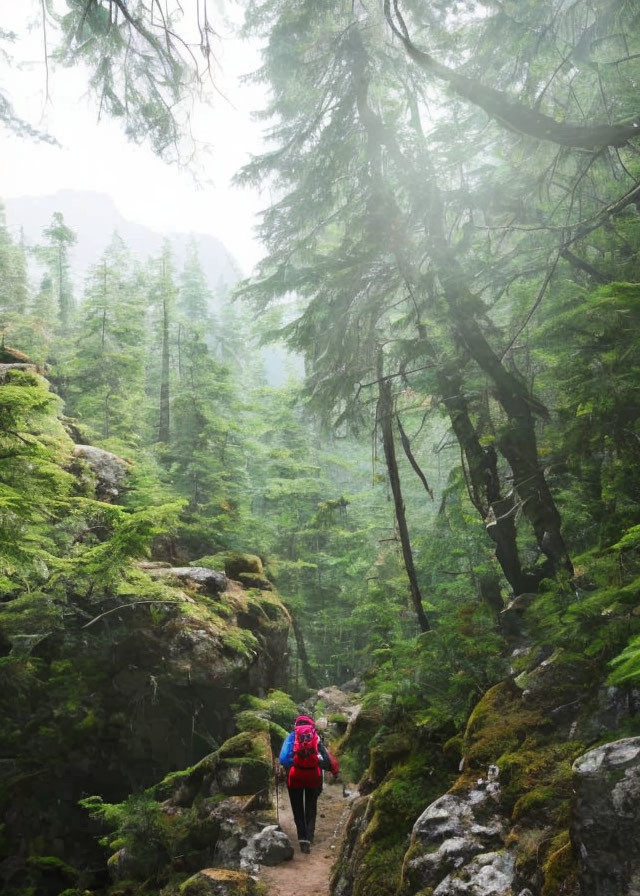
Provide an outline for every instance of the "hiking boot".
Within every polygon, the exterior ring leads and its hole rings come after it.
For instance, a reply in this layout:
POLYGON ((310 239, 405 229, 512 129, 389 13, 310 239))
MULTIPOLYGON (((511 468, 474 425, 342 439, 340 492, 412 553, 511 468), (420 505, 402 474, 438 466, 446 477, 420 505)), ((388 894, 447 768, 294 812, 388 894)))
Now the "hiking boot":
POLYGON ((309 840, 304 840, 304 839, 299 841, 300 849, 302 853, 308 854, 310 851, 310 845, 311 845, 309 840))

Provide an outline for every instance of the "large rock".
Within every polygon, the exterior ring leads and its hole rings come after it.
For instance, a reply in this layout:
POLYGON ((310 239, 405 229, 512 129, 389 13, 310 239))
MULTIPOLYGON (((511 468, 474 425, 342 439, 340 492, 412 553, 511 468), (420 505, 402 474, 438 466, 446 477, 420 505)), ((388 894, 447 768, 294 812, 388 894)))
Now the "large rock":
POLYGON ((571 834, 579 864, 579 876, 582 893, 589 896, 640 896, 640 736, 620 740, 598 747, 579 757, 573 764, 575 801, 571 834))
POLYGON ((352 693, 348 693, 335 686, 331 686, 318 691, 316 701, 322 703, 325 715, 329 716, 336 713, 343 713, 349 722, 358 714, 360 706, 352 693))
POLYGON ((411 885, 411 892, 434 887, 439 895, 463 893, 472 896, 491 896, 509 892, 509 890, 490 889, 488 881, 494 881, 496 888, 509 876, 509 886, 513 876, 513 861, 494 858, 502 855, 498 850, 502 847, 505 835, 505 823, 498 805, 500 789, 493 773, 492 780, 480 780, 477 787, 462 793, 447 793, 427 807, 414 824, 410 847, 405 860, 404 877, 411 885), (486 854, 493 858, 485 859, 486 854))
POLYGON ((274 866, 293 858, 294 852, 290 839, 277 825, 267 825, 263 830, 253 836, 245 848, 241 850, 240 855, 244 866, 252 867, 256 865, 274 866))
POLYGON ((166 577, 175 579, 186 584, 193 584, 200 590, 212 595, 216 595, 227 590, 228 580, 225 574, 215 570, 199 566, 175 567, 163 565, 145 569, 146 573, 154 578, 161 578, 166 577))
POLYGON ((75 445, 73 452, 74 457, 84 460, 96 477, 96 492, 98 497, 107 501, 117 499, 121 493, 127 474, 127 462, 116 455, 92 445, 75 445))
POLYGON ((35 373, 38 373, 37 365, 30 363, 0 363, 0 384, 5 383, 8 377, 12 371, 19 371, 35 373))
POLYGON ((250 875, 243 872, 225 869, 208 868, 201 871, 190 878, 182 884, 179 891, 182 896, 262 896, 265 892, 264 888, 250 875))

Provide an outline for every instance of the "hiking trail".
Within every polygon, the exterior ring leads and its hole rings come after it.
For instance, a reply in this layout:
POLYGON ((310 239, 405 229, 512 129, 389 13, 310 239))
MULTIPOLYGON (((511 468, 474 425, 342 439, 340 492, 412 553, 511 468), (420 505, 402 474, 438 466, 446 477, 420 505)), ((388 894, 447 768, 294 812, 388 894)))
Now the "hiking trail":
POLYGON ((318 810, 314 843, 308 855, 300 852, 286 787, 281 784, 279 790, 279 808, 280 826, 290 839, 295 851, 293 859, 276 866, 260 866, 259 879, 268 886, 268 896, 305 896, 309 893, 319 896, 330 896, 329 882, 333 864, 339 851, 339 846, 350 810, 350 804, 343 796, 342 783, 326 781, 318 803, 318 810))

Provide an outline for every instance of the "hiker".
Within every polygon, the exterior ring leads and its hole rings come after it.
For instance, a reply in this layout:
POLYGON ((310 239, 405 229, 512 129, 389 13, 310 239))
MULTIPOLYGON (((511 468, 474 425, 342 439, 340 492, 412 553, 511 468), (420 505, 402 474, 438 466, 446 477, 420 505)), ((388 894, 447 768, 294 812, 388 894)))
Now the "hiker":
POLYGON ((338 773, 338 762, 329 752, 319 738, 312 718, 302 714, 296 719, 294 729, 285 739, 280 752, 279 761, 287 772, 287 786, 301 852, 308 853, 313 842, 316 822, 317 802, 323 785, 322 770, 331 771, 335 779, 338 773))

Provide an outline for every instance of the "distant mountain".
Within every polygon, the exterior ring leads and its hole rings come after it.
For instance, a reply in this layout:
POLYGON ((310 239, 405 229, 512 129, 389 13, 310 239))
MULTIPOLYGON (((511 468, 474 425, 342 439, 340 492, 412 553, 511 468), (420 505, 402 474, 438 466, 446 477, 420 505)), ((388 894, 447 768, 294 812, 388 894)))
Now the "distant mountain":
POLYGON ((76 232, 79 242, 73 247, 71 260, 74 279, 81 290, 86 270, 97 261, 110 241, 114 231, 118 232, 133 254, 141 259, 158 254, 165 238, 169 239, 172 246, 177 273, 182 269, 189 240, 193 235, 198 245, 201 263, 211 289, 215 289, 222 284, 231 286, 241 277, 237 263, 221 241, 212 236, 204 234, 160 233, 123 217, 110 197, 102 193, 86 191, 62 190, 52 195, 39 197, 23 196, 4 200, 8 224, 23 228, 27 244, 32 245, 42 241, 42 231, 50 222, 54 212, 61 212, 67 225, 76 232))

